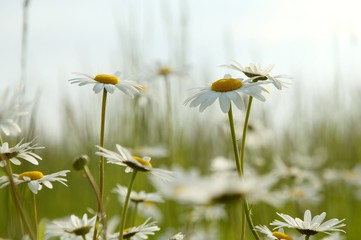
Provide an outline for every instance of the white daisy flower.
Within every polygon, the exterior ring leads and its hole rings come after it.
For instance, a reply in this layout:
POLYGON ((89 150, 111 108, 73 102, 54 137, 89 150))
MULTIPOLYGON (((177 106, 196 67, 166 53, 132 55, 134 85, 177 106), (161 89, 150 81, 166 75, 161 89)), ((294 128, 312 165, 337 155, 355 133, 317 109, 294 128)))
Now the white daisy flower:
POLYGON ((277 89, 281 89, 288 84, 287 82, 280 80, 283 79, 288 79, 292 78, 286 75, 281 75, 271 76, 270 73, 274 67, 274 65, 269 65, 264 68, 263 68, 259 65, 250 64, 249 66, 245 67, 244 67, 239 63, 233 60, 233 64, 225 65, 221 65, 224 67, 230 68, 239 71, 243 72, 247 77, 251 78, 251 80, 256 82, 261 81, 267 81, 273 84, 277 89))
POLYGON ((21 132, 21 128, 16 122, 17 118, 22 115, 26 114, 22 109, 27 103, 22 102, 18 100, 23 98, 19 98, 19 95, 22 94, 23 88, 22 84, 12 92, 9 88, 6 88, 1 95, 0 102, 0 133, 1 131, 7 136, 15 136, 21 132))
POLYGON ((263 82, 253 82, 249 80, 244 80, 240 78, 232 78, 232 75, 227 74, 222 78, 205 87, 193 88, 197 91, 193 95, 186 99, 184 103, 185 105, 189 104, 190 107, 199 107, 199 111, 201 112, 214 103, 218 98, 221 109, 224 113, 228 113, 232 102, 240 109, 244 109, 244 102, 241 93, 249 95, 261 101, 265 101, 266 100, 262 93, 267 91, 263 87, 259 86, 265 83, 263 82))
POLYGON ((147 156, 141 157, 136 156, 132 156, 128 150, 116 143, 116 148, 118 152, 114 152, 106 149, 102 147, 98 146, 97 147, 100 151, 96 152, 96 154, 105 158, 106 158, 108 163, 115 164, 126 167, 125 172, 129 173, 135 171, 133 170, 144 172, 148 172, 161 178, 165 180, 172 180, 172 173, 166 170, 157 168, 153 168, 150 162, 151 158, 147 156))
POLYGON ((61 220, 56 220, 46 226, 45 235, 47 239, 51 238, 56 237, 60 238, 61 240, 76 239, 92 239, 93 227, 96 220, 95 216, 89 219, 88 218, 87 214, 84 214, 82 218, 72 215, 71 216, 61 220))
POLYGON ((75 76, 69 80, 72 84, 77 84, 80 86, 91 84, 95 84, 94 85, 93 89, 95 93, 100 93, 104 88, 108 93, 113 93, 115 89, 117 89, 128 95, 132 97, 136 94, 141 90, 142 90, 142 86, 133 81, 123 80, 119 80, 121 72, 117 71, 114 75, 103 74, 99 74, 93 77, 86 74, 80 73, 74 73, 75 76))
POLYGON ((4 167, 8 159, 11 162, 16 165, 20 165, 21 163, 20 159, 26 160, 27 161, 35 165, 38 165, 38 160, 42 160, 42 158, 36 154, 32 152, 32 150, 41 149, 44 147, 37 147, 37 143, 32 145, 32 142, 24 143, 23 144, 21 140, 17 145, 11 148, 10 148, 8 143, 4 142, 0 147, 0 167, 4 167))
MULTIPOLYGON (((52 174, 46 175, 39 171, 32 171, 24 172, 20 174, 13 174, 14 183, 16 184, 27 183, 30 190, 35 194, 36 194, 41 190, 43 185, 50 189, 54 188, 53 187, 52 182, 59 182, 66 186, 67 179, 64 178, 68 172, 71 172, 68 170, 64 170, 52 174)), ((2 188, 10 184, 9 180, 7 176, 4 176, 0 178, 0 188, 2 188)))
POLYGON ((278 220, 274 220, 270 225, 276 226, 275 229, 281 228, 283 227, 296 229, 302 234, 309 236, 319 233, 331 234, 333 232, 346 232, 339 228, 346 226, 346 224, 342 223, 345 219, 339 220, 335 218, 329 220, 323 223, 322 223, 326 216, 325 212, 319 215, 317 215, 312 218, 310 210, 306 210, 304 214, 304 220, 297 218, 293 218, 289 215, 277 213, 285 222, 282 222, 278 220))
POLYGON ((292 240, 294 239, 290 236, 284 233, 283 229, 281 229, 278 231, 271 231, 267 226, 263 225, 258 225, 260 226, 255 226, 255 230, 263 234, 265 234, 268 240, 292 240))
MULTIPOLYGON (((154 235, 156 231, 159 231, 160 229, 156 224, 154 221, 149 223, 149 222, 151 218, 148 218, 142 225, 125 229, 123 231, 123 239, 128 239, 137 240, 148 239, 149 234, 150 235, 154 235)), ((116 234, 109 235, 108 238, 109 240, 114 239, 118 239, 119 237, 119 233, 114 233, 116 234)))

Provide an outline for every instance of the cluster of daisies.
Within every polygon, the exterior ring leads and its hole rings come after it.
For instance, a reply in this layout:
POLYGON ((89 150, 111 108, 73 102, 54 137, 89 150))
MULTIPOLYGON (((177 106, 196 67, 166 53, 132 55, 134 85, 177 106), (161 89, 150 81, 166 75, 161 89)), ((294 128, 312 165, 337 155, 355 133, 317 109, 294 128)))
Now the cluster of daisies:
MULTIPOLYGON (((153 167, 150 156, 133 155, 132 151, 119 144, 115 144, 115 151, 104 147, 104 136, 102 135, 96 153, 100 160, 100 178, 97 184, 87 166, 87 157, 76 158, 73 165, 76 170, 83 170, 96 194, 99 209, 91 212, 80 217, 73 215, 46 223, 44 238, 49 239, 55 238, 66 239, 147 239, 161 229, 153 219, 161 219, 160 211, 149 203, 164 203, 163 197, 194 207, 191 215, 191 221, 196 222, 201 218, 223 219, 230 213, 225 213, 225 206, 231 203, 245 203, 247 218, 251 218, 248 203, 254 204, 261 202, 277 207, 285 201, 278 192, 274 193, 275 186, 280 178, 272 173, 261 176, 250 173, 243 168, 243 162, 239 164, 237 144, 233 144, 235 148, 236 167, 232 164, 227 164, 223 171, 218 167, 214 173, 208 176, 202 176, 196 171, 185 172, 176 168, 171 171, 165 169, 153 167), (123 205, 121 217, 108 219, 103 204, 104 162, 124 167, 125 174, 131 175, 128 188, 117 184, 113 191, 123 205), (148 174, 154 186, 158 191, 153 193, 139 192, 132 190, 137 174, 148 174), (132 207, 133 221, 137 214, 142 214, 146 219, 142 224, 129 227, 124 226, 131 221, 127 209, 132 207)), ((233 104, 242 111, 245 106, 244 95, 261 101, 265 101, 266 86, 270 84, 279 89, 287 86, 286 75, 271 76, 273 65, 263 68, 252 64, 246 67, 241 66, 237 61, 223 67, 243 73, 246 79, 236 78, 229 74, 225 74, 222 78, 206 86, 194 89, 193 94, 185 100, 184 104, 190 107, 198 107, 201 112, 218 100, 221 112, 231 114, 233 104)), ((26 143, 22 141, 12 147, 0 137, 0 167, 4 168, 7 175, 0 177, 0 188, 8 186, 12 189, 19 213, 25 223, 30 238, 37 239, 39 233, 36 213, 34 217, 35 229, 27 221, 16 186, 26 183, 32 193, 37 195, 43 186, 52 189, 54 182, 58 182, 66 186, 69 169, 46 175, 40 171, 28 171, 16 174, 12 172, 11 165, 20 165, 24 160, 37 166, 42 158, 34 152, 42 148, 31 142, 26 143)), ((308 209, 304 214, 304 220, 284 214, 277 213, 284 221, 276 220, 269 224, 275 227, 272 231, 266 225, 250 226, 256 239, 260 239, 257 233, 263 234, 265 238, 276 240, 308 239, 319 232, 338 237, 333 233, 343 233, 344 220, 332 219, 325 222, 326 212, 312 218, 311 213, 308 209), (298 236, 285 233, 284 228, 298 230, 298 236)), ((111 95, 116 89, 131 97, 140 96, 145 88, 136 82, 120 79, 120 71, 113 75, 101 74, 91 76, 77 72, 69 81, 80 86, 92 84, 94 93, 103 93, 103 101, 109 92, 111 95)), ((0 114, 0 130, 7 136, 20 133, 21 130, 15 119, 21 115, 20 111, 14 114, 10 104, 5 104, 0 114)), ((187 239, 216 239, 222 235, 205 230, 206 234, 204 238, 191 231, 187 231, 187 239)), ((170 234, 161 239, 180 240, 185 237, 180 231, 176 234, 170 234)), ((159 70, 159 75, 168 76, 172 70, 166 68, 159 70)), ((102 112, 102 122, 106 113, 102 112)))

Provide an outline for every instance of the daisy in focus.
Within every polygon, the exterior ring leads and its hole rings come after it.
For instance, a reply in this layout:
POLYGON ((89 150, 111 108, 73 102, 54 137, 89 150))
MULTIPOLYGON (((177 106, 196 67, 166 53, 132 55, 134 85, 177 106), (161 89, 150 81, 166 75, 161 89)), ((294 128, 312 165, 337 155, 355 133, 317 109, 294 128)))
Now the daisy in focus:
MULTIPOLYGON (((151 218, 148 218, 142 225, 125 229, 123 231, 123 239, 128 239, 137 240, 148 239, 149 234, 150 235, 154 235, 156 231, 159 231, 160 229, 156 224, 156 222, 149 222, 151 218)), ((108 238, 109 240, 114 239, 118 239, 119 237, 119 233, 114 233, 116 234, 109 235, 108 238)))
POLYGON ((99 146, 96 147, 100 150, 96 154, 105 158, 106 158, 108 163, 114 164, 126 167, 125 172, 127 173, 135 171, 145 172, 149 172, 154 175, 164 180, 172 180, 172 173, 166 170, 158 168, 153 168, 150 162, 151 158, 147 156, 142 157, 136 156, 132 156, 128 150, 116 143, 117 152, 111 151, 99 146))
MULTIPOLYGON (((68 172, 71 172, 68 170, 64 170, 58 172, 47 175, 44 175, 42 172, 38 171, 32 171, 24 172, 20 174, 13 174, 13 178, 14 182, 16 185, 24 183, 27 183, 28 186, 31 191, 35 194, 36 194, 41 190, 43 185, 52 190, 53 186, 52 182, 59 182, 64 185, 67 186, 66 181, 67 183, 67 179, 64 178, 68 172)), ((10 182, 7 176, 2 176, 4 177, 0 177, 0 188, 2 188, 10 184, 10 182)))
POLYGON ((100 93, 104 88, 108 93, 113 93, 116 88, 121 91, 125 94, 132 97, 141 91, 143 87, 135 82, 127 80, 119 80, 121 72, 117 71, 114 75, 103 74, 99 74, 93 77, 86 74, 80 73, 74 73, 75 76, 68 81, 72 84, 77 84, 80 86, 91 84, 94 85, 93 89, 95 93, 100 93))
POLYGON ((279 229, 279 231, 271 231, 268 227, 264 225, 260 225, 255 227, 255 230, 263 234, 267 237, 268 240, 299 240, 304 239, 304 236, 302 236, 298 238, 294 239, 294 238, 284 233, 283 229, 279 229))
POLYGON ((310 210, 306 210, 304 214, 304 220, 297 218, 293 218, 289 215, 277 213, 285 222, 280 221, 275 219, 270 225, 276 226, 275 229, 284 228, 282 227, 296 229, 302 234, 308 237, 315 234, 320 233, 331 234, 334 232, 346 232, 340 228, 346 226, 346 224, 342 223, 345 219, 340 220, 335 218, 329 220, 325 222, 323 222, 326 216, 325 212, 319 215, 317 215, 312 218, 310 210))
POLYGON ((231 75, 227 74, 222 78, 214 82, 210 85, 205 87, 193 88, 196 90, 194 94, 185 100, 184 104, 187 105, 188 103, 190 107, 199 107, 199 111, 201 112, 214 103, 218 98, 221 111, 228 114, 232 101, 240 110, 244 109, 244 103, 241 93, 249 95, 261 101, 265 101, 266 100, 262 93, 267 92, 261 85, 265 82, 253 82, 249 80, 244 80, 240 78, 233 78, 231 75))
POLYGON ((80 237, 83 239, 92 239, 93 226, 94 226, 96 218, 95 216, 89 219, 86 213, 80 218, 74 215, 61 220, 56 220, 46 226, 45 234, 47 239, 57 237, 62 240, 69 239, 79 239, 80 237))
POLYGON ((23 144, 21 140, 16 146, 10 148, 8 143, 4 142, 0 147, 0 167, 4 167, 6 165, 7 161, 9 161, 16 165, 20 165, 21 163, 20 159, 27 161, 35 165, 38 165, 38 160, 42 160, 42 158, 36 154, 31 151, 35 150, 44 148, 43 147, 39 147, 35 144, 32 145, 32 142, 24 143, 23 144))
POLYGON ((267 81, 273 84, 276 88, 280 90, 289 83, 285 82, 287 81, 282 81, 282 79, 290 79, 292 78, 286 75, 279 75, 271 76, 270 73, 274 67, 274 65, 269 65, 264 68, 258 65, 251 64, 246 67, 244 67, 239 63, 235 61, 232 63, 234 64, 224 65, 221 66, 225 67, 242 72, 254 82, 263 81, 267 81))

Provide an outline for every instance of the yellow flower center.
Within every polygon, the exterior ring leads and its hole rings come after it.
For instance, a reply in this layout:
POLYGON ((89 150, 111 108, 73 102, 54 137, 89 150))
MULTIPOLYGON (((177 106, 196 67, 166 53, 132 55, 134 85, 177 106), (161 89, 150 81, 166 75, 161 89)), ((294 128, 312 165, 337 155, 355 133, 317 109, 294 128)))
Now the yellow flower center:
POLYGON ((137 156, 132 156, 133 158, 134 159, 138 162, 144 166, 152 167, 151 163, 137 156))
POLYGON ((44 174, 42 172, 38 171, 27 171, 29 172, 24 172, 19 175, 18 179, 20 180, 24 180, 24 177, 28 177, 32 180, 36 180, 40 179, 44 177, 44 174))
POLYGON ((119 83, 119 81, 118 77, 117 77, 113 75, 103 74, 99 74, 95 76, 94 80, 98 82, 106 84, 110 84, 115 85, 119 83))
POLYGON ((293 240, 293 238, 286 234, 281 232, 276 231, 272 233, 273 236, 281 240, 293 240))
POLYGON ((162 67, 158 69, 158 74, 162 76, 164 76, 168 75, 174 71, 169 67, 162 67))
POLYGON ((244 85, 243 84, 241 81, 241 80, 229 77, 230 78, 224 78, 216 81, 212 83, 211 88, 211 90, 218 92, 226 92, 235 90, 240 88, 244 85))

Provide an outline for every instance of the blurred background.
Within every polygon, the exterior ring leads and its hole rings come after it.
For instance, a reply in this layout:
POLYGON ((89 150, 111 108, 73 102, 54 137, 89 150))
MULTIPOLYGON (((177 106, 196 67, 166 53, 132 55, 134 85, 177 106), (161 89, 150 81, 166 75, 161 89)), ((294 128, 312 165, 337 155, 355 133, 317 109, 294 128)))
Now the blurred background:
MULTIPOLYGON (((262 151, 250 149, 248 154, 263 160, 262 171, 266 171, 270 165, 269 160, 277 156, 290 160, 295 153, 312 157, 322 152, 324 161, 311 170, 322 178, 325 168, 340 168, 351 171, 358 163, 361 155, 360 94, 361 19, 357 0, 332 1, 320 0, 260 0, 248 1, 226 0, 130 0, 85 1, 57 0, 50 1, 40 0, 14 1, 0 0, 0 94, 23 85, 20 97, 29 102, 29 115, 21 120, 26 128, 18 139, 33 139, 46 149, 38 153, 46 160, 41 163, 41 168, 53 171, 71 168, 71 159, 85 152, 94 158, 94 145, 98 144, 101 94, 95 95, 90 86, 78 87, 67 82, 74 71, 91 75, 121 71, 124 79, 133 80, 145 85, 149 90, 144 98, 132 100, 118 93, 110 94, 108 104, 106 146, 113 149, 115 143, 135 148, 156 147, 168 153, 157 157, 167 166, 174 164, 187 168, 207 169, 210 159, 218 155, 231 155, 226 118, 216 105, 202 113, 184 106, 183 102, 190 93, 187 89, 217 80, 229 72, 238 78, 242 75, 219 66, 235 60, 245 66, 251 63, 262 65, 275 64, 273 74, 286 74, 292 76, 291 85, 281 91, 272 88, 265 103, 256 102, 253 107, 251 123, 262 126, 260 136, 266 143, 262 145, 262 151), (172 69, 172 74, 166 77, 158 73, 164 67, 172 69), (165 103, 169 92, 171 96, 171 113, 165 103)), ((81 174, 71 173, 68 190, 59 186, 59 196, 70 196, 74 199, 86 199, 79 204, 44 195, 38 197, 45 205, 40 211, 50 219, 72 213, 82 213, 95 202, 91 191, 78 192, 77 185, 86 183, 81 174), (62 209, 54 209, 54 204, 62 205, 62 209)), ((351 203, 359 214, 359 199, 353 196, 354 188, 345 193, 345 186, 340 184, 327 190, 328 198, 312 208, 329 212, 333 217, 347 218, 349 236, 357 236, 357 225, 360 221, 350 209, 351 203)), ((353 171, 354 186, 361 187, 361 173, 353 171)), ((108 168, 115 180, 123 181, 116 170, 108 168)), ((275 217, 274 210, 263 216, 265 222, 275 217)), ((236 112, 237 117, 242 125, 243 112, 236 112)), ((0 225, 0 232, 6 236, 6 225, 0 225)), ((141 186, 148 184, 145 178, 137 183, 141 186)), ((25 164, 18 169, 30 167, 25 164)), ((109 190, 114 186, 109 182, 109 190)))

